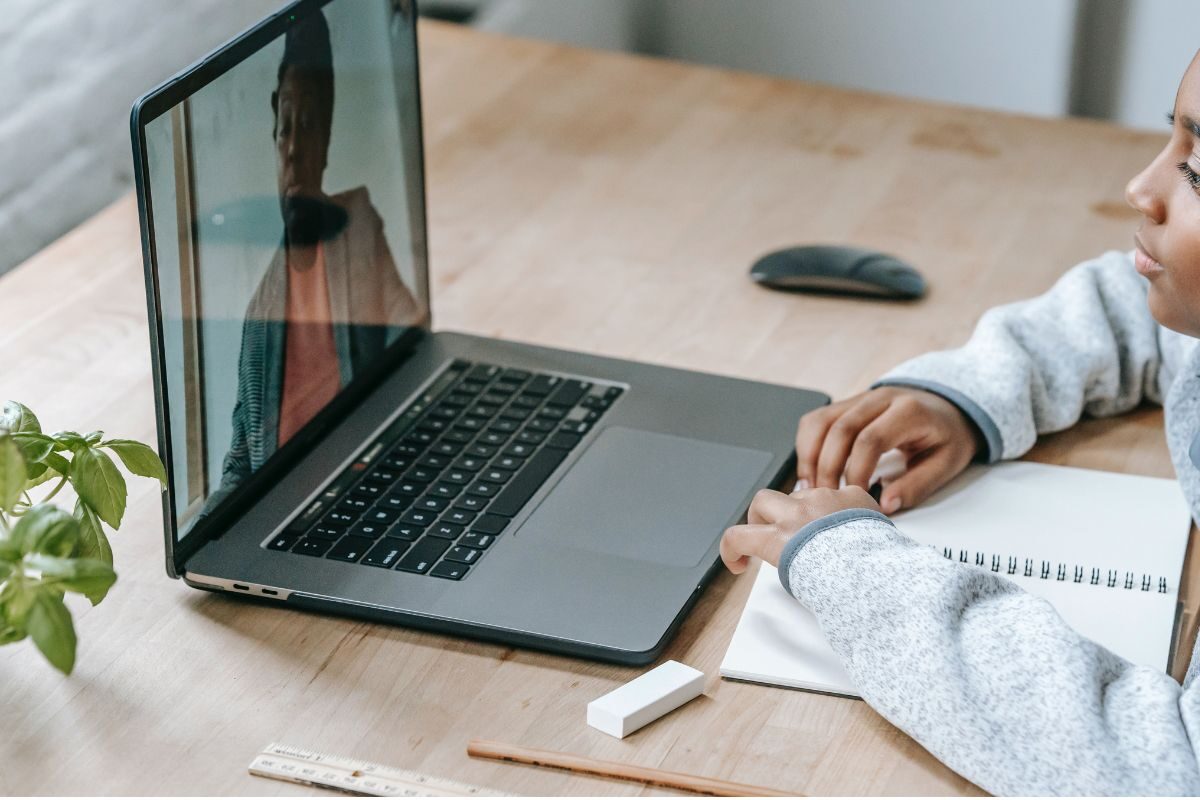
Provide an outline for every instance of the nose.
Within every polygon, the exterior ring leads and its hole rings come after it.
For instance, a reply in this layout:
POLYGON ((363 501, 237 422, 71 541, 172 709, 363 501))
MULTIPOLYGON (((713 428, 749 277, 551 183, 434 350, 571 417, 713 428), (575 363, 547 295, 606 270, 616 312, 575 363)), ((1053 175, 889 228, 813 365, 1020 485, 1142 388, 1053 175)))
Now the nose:
POLYGON ((1134 176, 1128 183, 1125 190, 1125 198, 1128 204, 1156 224, 1162 224, 1166 218, 1166 205, 1163 193, 1159 190, 1160 183, 1156 178, 1162 166, 1163 156, 1159 156, 1141 172, 1134 176))

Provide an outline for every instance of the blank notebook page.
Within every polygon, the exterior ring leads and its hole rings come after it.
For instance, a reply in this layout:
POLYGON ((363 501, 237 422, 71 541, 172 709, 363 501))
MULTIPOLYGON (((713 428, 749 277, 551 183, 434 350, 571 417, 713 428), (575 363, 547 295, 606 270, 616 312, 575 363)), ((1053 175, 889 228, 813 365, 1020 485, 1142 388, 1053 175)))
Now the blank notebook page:
MULTIPOLYGON (((1024 462, 972 467, 920 507, 894 516, 897 528, 915 540, 934 548, 940 555, 998 575, 1051 602, 1065 621, 1079 632, 1129 660, 1166 671, 1174 626, 1180 576, 1191 524, 1189 508, 1176 481, 1024 462)), ((823 637, 813 615, 781 587, 775 568, 763 563, 720 670, 723 677, 857 696, 849 677, 823 637)))

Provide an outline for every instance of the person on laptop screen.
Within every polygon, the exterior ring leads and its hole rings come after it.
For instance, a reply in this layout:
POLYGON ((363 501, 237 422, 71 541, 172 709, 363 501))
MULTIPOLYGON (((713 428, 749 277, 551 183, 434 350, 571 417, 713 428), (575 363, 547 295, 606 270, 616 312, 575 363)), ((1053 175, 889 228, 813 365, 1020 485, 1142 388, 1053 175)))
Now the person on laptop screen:
POLYGON ((383 223, 364 186, 330 196, 322 185, 329 158, 335 97, 331 38, 326 18, 318 11, 298 21, 287 33, 271 103, 279 205, 283 220, 283 239, 248 306, 242 330, 232 442, 223 462, 221 485, 205 505, 210 510, 259 467, 334 398, 361 368, 377 358, 405 326, 423 325, 427 311, 401 279, 383 231, 383 223))

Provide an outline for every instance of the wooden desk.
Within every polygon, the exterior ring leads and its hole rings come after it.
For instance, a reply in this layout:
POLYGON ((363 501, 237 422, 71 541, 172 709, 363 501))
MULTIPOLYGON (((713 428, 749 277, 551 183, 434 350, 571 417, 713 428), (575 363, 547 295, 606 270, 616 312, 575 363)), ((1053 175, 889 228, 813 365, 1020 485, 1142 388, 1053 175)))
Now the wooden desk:
MULTIPOLYGON (((1042 292, 1068 267, 1107 248, 1129 248, 1136 218, 1122 203, 1122 186, 1159 148, 1163 138, 1085 121, 1046 121, 920 103, 693 66, 486 36, 458 28, 422 25, 435 321, 436 326, 825 390, 836 397, 857 391, 903 357, 962 342, 986 307, 1042 292), (789 296, 758 289, 745 276, 751 260, 771 248, 805 242, 848 242, 898 253, 921 267, 933 287, 928 300, 912 305, 789 296)), ((639 671, 243 602, 190 589, 164 576, 158 496, 148 481, 133 482, 126 527, 112 538, 120 581, 103 605, 72 604, 81 641, 75 675, 62 679, 28 642, 0 649, 0 793, 291 794, 305 790, 248 776, 245 767, 258 749, 275 739, 528 794, 632 794, 638 786, 465 758, 466 740, 480 737, 816 794, 912 794, 979 793, 861 702, 723 681, 716 674, 752 580, 721 574, 665 654, 709 673, 708 696, 622 742, 584 726, 584 705, 639 671)), ((153 442, 154 429, 136 206, 126 197, 0 281, 0 395, 29 403, 50 428, 100 429, 153 442)), ((1039 460, 1170 477, 1159 411, 1145 410, 1114 421, 1089 422, 1038 447, 1039 460)))

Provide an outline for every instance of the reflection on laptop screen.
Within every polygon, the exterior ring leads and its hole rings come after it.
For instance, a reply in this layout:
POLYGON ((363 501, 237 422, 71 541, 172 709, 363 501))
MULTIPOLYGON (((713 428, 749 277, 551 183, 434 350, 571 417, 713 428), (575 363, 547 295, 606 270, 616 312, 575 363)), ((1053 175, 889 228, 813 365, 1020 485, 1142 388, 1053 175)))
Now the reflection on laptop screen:
POLYGON ((145 157, 162 330, 176 523, 181 537, 252 475, 355 379, 381 364, 387 351, 407 330, 428 324, 414 20, 410 3, 399 0, 336 0, 299 7, 286 32, 145 125, 145 157))

